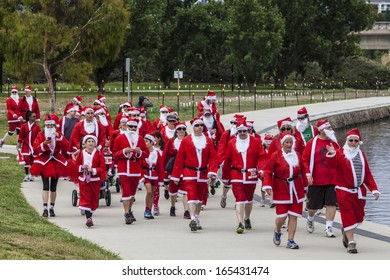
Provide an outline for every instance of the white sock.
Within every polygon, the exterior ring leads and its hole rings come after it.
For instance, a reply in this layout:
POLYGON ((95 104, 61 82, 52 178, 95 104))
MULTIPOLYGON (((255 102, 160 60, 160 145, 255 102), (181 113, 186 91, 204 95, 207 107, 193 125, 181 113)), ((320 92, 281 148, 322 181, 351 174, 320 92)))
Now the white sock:
POLYGON ((314 220, 314 216, 308 216, 307 219, 308 221, 313 222, 314 220))
POLYGON ((333 226, 333 221, 326 221, 326 229, 330 227, 331 229, 333 226))

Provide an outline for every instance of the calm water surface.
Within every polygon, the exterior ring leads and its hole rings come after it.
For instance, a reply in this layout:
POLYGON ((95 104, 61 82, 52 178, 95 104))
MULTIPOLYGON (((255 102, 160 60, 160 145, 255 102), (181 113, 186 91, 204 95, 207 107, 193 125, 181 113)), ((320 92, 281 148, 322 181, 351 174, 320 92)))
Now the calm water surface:
MULTIPOLYGON (((390 147, 389 143, 390 135, 390 118, 373 123, 363 124, 355 126, 359 129, 363 141, 363 145, 361 145, 361 150, 363 150, 367 157, 370 168, 376 182, 381 195, 379 199, 375 201, 371 193, 368 193, 368 197, 365 209, 366 215, 364 219, 372 222, 385 225, 390 226, 390 211, 388 211, 390 204, 390 147)), ((345 142, 345 134, 350 129, 336 129, 337 138, 341 146, 343 146, 345 142)))

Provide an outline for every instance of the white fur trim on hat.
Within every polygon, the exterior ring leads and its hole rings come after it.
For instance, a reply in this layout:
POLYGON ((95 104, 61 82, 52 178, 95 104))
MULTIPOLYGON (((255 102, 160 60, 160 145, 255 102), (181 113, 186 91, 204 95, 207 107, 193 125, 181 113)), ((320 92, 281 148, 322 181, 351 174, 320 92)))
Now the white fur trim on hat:
POLYGON ((236 126, 237 130, 237 131, 248 130, 248 127, 242 124, 238 126, 236 126))
POLYGON ((85 136, 84 136, 83 140, 83 144, 85 144, 87 140, 91 138, 92 139, 96 142, 94 143, 97 144, 97 137, 93 135, 87 135, 85 136))
POLYGON ((94 112, 95 115, 102 113, 106 113, 104 109, 102 108, 99 109, 94 112))
POLYGON ((127 123, 128 126, 138 126, 138 122, 134 120, 129 120, 127 123))
POLYGON ((144 139, 147 139, 151 141, 152 142, 156 141, 155 140, 155 137, 149 134, 146 134, 144 137, 144 139))
POLYGON ((273 140, 263 140, 262 142, 265 144, 270 145, 272 141, 273 140))
POLYGON ((295 137, 291 134, 287 134, 283 136, 280 141, 281 141, 281 143, 282 145, 287 138, 292 138, 293 140, 293 146, 295 143, 295 137))
POLYGON ((318 127, 318 130, 322 131, 323 130, 328 127, 332 127, 331 126, 329 122, 327 122, 318 127))
POLYGON ((45 120, 44 124, 51 124, 55 125, 56 124, 55 120, 45 120))
POLYGON ((69 108, 66 112, 67 113, 68 113, 72 111, 76 111, 78 110, 74 107, 69 108))
POLYGON ((195 120, 192 124, 192 126, 195 126, 197 124, 204 124, 204 122, 200 119, 195 120))

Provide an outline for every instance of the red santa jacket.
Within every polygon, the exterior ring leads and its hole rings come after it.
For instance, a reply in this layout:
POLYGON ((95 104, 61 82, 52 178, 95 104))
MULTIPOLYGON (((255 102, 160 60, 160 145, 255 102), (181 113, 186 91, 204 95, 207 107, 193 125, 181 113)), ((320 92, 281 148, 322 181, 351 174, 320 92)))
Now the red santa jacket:
POLYGON ((235 138, 237 136, 235 135, 230 135, 231 131, 229 128, 228 130, 224 131, 219 142, 217 146, 217 152, 218 164, 221 165, 224 161, 224 160, 228 146, 229 141, 235 138))
POLYGON ((31 95, 32 101, 31 107, 27 100, 26 96, 24 96, 19 99, 19 104, 18 104, 20 111, 21 115, 25 120, 27 111, 33 111, 36 115, 36 121, 40 121, 40 110, 37 98, 31 95))
POLYGON ((378 191, 378 189, 375 181, 370 170, 367 159, 364 153, 360 150, 358 154, 362 163, 362 173, 361 180, 362 181, 358 182, 352 161, 345 157, 344 152, 344 148, 339 148, 336 152, 332 157, 327 156, 327 160, 328 164, 336 169, 336 175, 333 179, 337 189, 348 192, 353 193, 358 193, 358 198, 365 199, 366 195, 366 190, 365 185, 371 192, 378 191))
MULTIPOLYGON (((268 149, 268 153, 270 156, 276 151, 282 150, 280 149, 282 148, 281 141, 281 136, 279 135, 273 139, 268 149)), ((305 147, 305 146, 300 138, 296 138, 295 136, 295 143, 294 150, 300 154, 303 154, 305 147)))
POLYGON ((18 138, 18 142, 21 143, 21 154, 26 156, 31 155, 34 153, 33 148, 34 142, 38 135, 41 130, 39 126, 34 121, 31 125, 28 121, 21 126, 20 132, 18 138))
POLYGON ((61 163, 65 166, 67 166, 67 161, 63 155, 67 151, 69 143, 63 135, 57 131, 59 135, 55 140, 55 146, 53 150, 50 148, 49 144, 42 143, 46 140, 45 134, 42 130, 38 135, 34 142, 33 149, 34 147, 34 162, 39 164, 44 165, 49 161, 53 159, 61 163))
MULTIPOLYGON (((214 118, 214 124, 209 127, 207 127, 206 122, 204 126, 204 131, 210 138, 214 144, 217 149, 217 145, 220 140, 222 135, 225 130, 223 124, 219 121, 214 118), (216 133, 213 135, 211 135, 210 130, 213 130, 211 129, 216 129, 216 133)), ((203 117, 200 118, 203 119, 203 117)))
POLYGON ((124 117, 128 118, 130 115, 129 113, 121 112, 115 117, 114 122, 113 129, 115 130, 119 129, 120 120, 124 117))
POLYGON ((166 126, 165 126, 161 128, 160 129, 161 134, 162 138, 165 142, 166 142, 170 141, 168 140, 174 137, 175 129, 175 127, 171 132, 171 134, 169 131, 170 129, 167 124, 166 126), (173 130, 173 134, 172 132, 173 130))
POLYGON ((229 142, 222 171, 222 180, 224 184, 229 185, 232 183, 255 184, 257 183, 260 172, 264 170, 268 158, 266 153, 263 148, 259 140, 254 137, 249 135, 249 145, 246 151, 245 162, 243 158, 242 153, 238 151, 236 145, 238 136, 234 138, 229 142))
POLYGON ((155 151, 150 152, 149 157, 142 161, 142 163, 143 177, 150 180, 154 181, 158 181, 158 185, 161 186, 164 184, 164 170, 163 159, 158 150, 153 150, 155 151))
POLYGON ((63 116, 66 116, 67 115, 66 108, 70 107, 68 106, 76 108, 76 112, 79 114, 81 114, 81 112, 82 112, 84 108, 80 105, 74 105, 74 103, 72 102, 68 103, 64 108, 65 108, 63 114, 63 116))
POLYGON ((80 143, 84 137, 85 136, 89 134, 92 134, 97 137, 98 141, 97 146, 98 150, 105 146, 106 135, 105 132, 106 131, 102 124, 98 123, 95 119, 93 121, 95 125, 95 131, 91 133, 86 132, 85 128, 84 127, 85 120, 79 122, 75 125, 69 142, 69 146, 68 153, 73 153, 80 149, 80 143))
POLYGON ((115 140, 113 150, 113 155, 116 162, 118 166, 118 175, 126 176, 131 177, 141 177, 142 173, 142 161, 149 156, 149 151, 144 140, 142 136, 138 136, 137 142, 132 143, 126 133, 119 135, 115 140), (125 153, 124 149, 129 147, 135 148, 138 147, 141 149, 141 154, 132 153, 125 153))
MULTIPOLYGON (((304 145, 306 145, 305 139, 303 134, 299 130, 295 129, 293 134, 296 139, 297 139, 297 138, 301 140, 304 145)), ((311 131, 312 131, 313 139, 318 133, 318 128, 312 125, 310 125, 311 131)))
POLYGON ((202 133, 202 138, 205 143, 205 147, 201 151, 200 157, 201 163, 198 159, 197 150, 193 141, 193 135, 189 135, 184 137, 182 141, 179 149, 177 154, 175 164, 171 176, 171 180, 176 181, 180 180, 181 175, 183 175, 183 180, 195 180, 199 182, 208 182, 208 173, 216 176, 218 169, 218 162, 214 146, 211 140, 206 136, 202 133))
POLYGON ((19 122, 22 117, 20 111, 20 109, 18 105, 19 101, 20 100, 16 101, 11 97, 8 97, 6 101, 7 115, 8 123, 17 122, 19 122))
POLYGON ((104 157, 102 153, 95 148, 90 154, 86 149, 82 150, 77 158, 75 163, 76 165, 76 170, 78 174, 78 180, 84 182, 85 182, 88 176, 91 182, 97 182, 95 181, 103 182, 107 177, 107 171, 104 157), (83 165, 87 165, 92 168, 92 172, 87 171, 82 168, 83 165))
POLYGON ((217 110, 216 104, 214 102, 210 104, 212 105, 207 104, 206 100, 203 100, 198 103, 197 108, 199 112, 198 117, 200 118, 202 116, 204 108, 210 109, 212 114, 216 119, 218 121, 220 121, 220 115, 218 111, 217 110))
POLYGON ((262 190, 272 189, 273 195, 273 201, 277 204, 292 204, 294 195, 298 202, 303 202, 305 198, 305 189, 308 184, 305 170, 300 153, 296 153, 298 158, 299 164, 295 166, 291 166, 285 159, 282 152, 284 151, 280 150, 272 154, 266 166, 262 190))

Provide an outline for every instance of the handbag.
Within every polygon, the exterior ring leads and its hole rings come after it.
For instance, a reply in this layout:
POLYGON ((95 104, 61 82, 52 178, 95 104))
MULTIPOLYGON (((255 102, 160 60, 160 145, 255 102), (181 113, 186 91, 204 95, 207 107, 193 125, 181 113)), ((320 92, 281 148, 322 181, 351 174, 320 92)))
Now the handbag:
POLYGON ((168 161, 166 165, 166 171, 171 172, 172 172, 176 157, 177 156, 172 156, 168 161))

